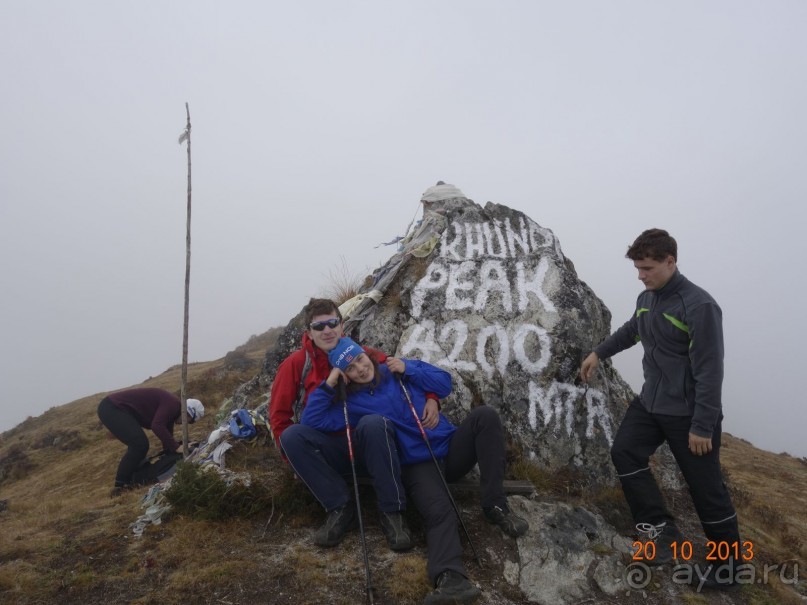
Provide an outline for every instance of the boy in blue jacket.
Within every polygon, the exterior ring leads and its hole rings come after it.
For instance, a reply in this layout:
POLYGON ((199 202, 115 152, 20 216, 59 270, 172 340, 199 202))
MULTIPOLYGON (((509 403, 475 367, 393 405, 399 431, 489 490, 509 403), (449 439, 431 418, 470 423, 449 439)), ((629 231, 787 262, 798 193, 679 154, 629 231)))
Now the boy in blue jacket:
MULTIPOLYGON (((341 377, 347 384, 347 405, 350 426, 358 426, 372 418, 385 423, 394 430, 394 439, 387 448, 374 454, 389 463, 393 475, 398 474, 426 524, 428 552, 427 572, 436 589, 426 597, 425 604, 454 603, 471 603, 479 594, 479 589, 469 582, 462 561, 462 550, 455 511, 403 391, 404 382, 436 458, 440 461, 447 481, 456 481, 480 463, 481 502, 485 518, 514 538, 523 535, 528 529, 528 522, 509 511, 503 486, 505 455, 503 429, 497 411, 484 405, 473 409, 459 427, 454 427, 439 411, 436 402, 427 398, 425 393, 434 393, 441 399, 450 394, 452 386, 450 373, 419 360, 388 358, 385 365, 380 365, 367 355, 361 347, 349 338, 343 338, 328 354, 333 369, 321 386, 310 394, 301 423, 325 432, 344 430, 344 415, 335 390, 341 377)), ((401 512, 405 509, 406 495, 402 494, 401 512)))

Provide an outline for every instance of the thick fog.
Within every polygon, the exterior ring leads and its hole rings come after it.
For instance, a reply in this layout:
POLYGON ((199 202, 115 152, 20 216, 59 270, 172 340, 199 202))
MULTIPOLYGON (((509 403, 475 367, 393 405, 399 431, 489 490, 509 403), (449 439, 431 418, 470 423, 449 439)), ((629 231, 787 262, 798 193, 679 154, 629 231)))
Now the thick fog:
MULTIPOLYGON (((614 329, 629 317, 641 285, 624 251, 639 232, 650 227, 665 227, 678 239, 680 271, 713 294, 723 309, 726 346, 724 429, 768 450, 806 456, 804 398, 799 369, 804 339, 805 268, 801 257, 807 188, 807 4, 800 1, 566 2, 220 2, 122 3, 4 1, 0 21, 0 229, 2 348, 0 363, 0 431, 76 398, 137 383, 181 361, 185 258, 186 148, 178 144, 188 101, 192 118, 193 188, 190 360, 213 360, 270 326, 285 325, 310 296, 327 291, 329 275, 344 265, 354 274, 369 273, 396 250, 376 245, 402 234, 418 212, 421 193, 439 179, 454 184, 479 204, 492 201, 515 207, 555 233, 578 272, 614 313, 614 329)), ((639 347, 616 358, 617 367, 636 389, 641 384, 639 347)))

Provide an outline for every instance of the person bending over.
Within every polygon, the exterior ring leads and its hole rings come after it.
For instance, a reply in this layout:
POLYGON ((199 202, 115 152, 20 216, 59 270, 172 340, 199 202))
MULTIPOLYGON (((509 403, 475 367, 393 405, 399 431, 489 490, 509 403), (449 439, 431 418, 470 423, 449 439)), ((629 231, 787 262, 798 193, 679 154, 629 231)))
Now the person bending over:
MULTIPOLYGON (((160 439, 164 453, 182 453, 182 447, 173 437, 174 426, 181 413, 180 399, 169 392, 158 388, 135 388, 110 394, 100 401, 97 411, 98 417, 111 434, 126 445, 127 449, 118 465, 112 496, 118 495, 125 489, 132 488, 132 477, 147 455, 149 447, 149 441, 143 429, 148 428, 160 439)), ((199 399, 187 399, 186 404, 190 424, 202 418, 205 410, 199 399)))

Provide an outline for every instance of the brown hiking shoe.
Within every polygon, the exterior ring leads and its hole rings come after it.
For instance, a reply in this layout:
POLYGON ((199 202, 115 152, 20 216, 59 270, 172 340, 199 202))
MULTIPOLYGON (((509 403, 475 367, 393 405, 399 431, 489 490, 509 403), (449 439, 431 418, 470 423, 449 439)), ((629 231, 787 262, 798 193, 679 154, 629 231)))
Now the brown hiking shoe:
POLYGON ((325 547, 332 547, 338 545, 343 539, 348 530, 352 529, 356 523, 355 511, 350 501, 346 505, 328 512, 325 523, 315 532, 313 540, 315 544, 325 547))
POLYGON ((413 548, 413 539, 402 512, 397 511, 393 512, 382 512, 380 516, 381 529, 385 536, 390 549, 394 551, 405 551, 413 548))
POLYGON ((484 515, 487 521, 500 527, 504 533, 513 538, 517 538, 525 534, 529 528, 529 526, 526 520, 516 515, 507 509, 497 506, 487 508, 483 508, 484 515))
POLYGON ((439 575, 436 582, 435 590, 428 594, 423 601, 423 605, 453 605, 458 604, 465 605, 473 603, 481 593, 479 588, 470 583, 470 581, 461 574, 452 570, 446 570, 439 575))
POLYGON ((651 559, 649 556, 643 561, 648 565, 655 566, 663 565, 673 561, 673 554, 672 543, 675 542, 680 546, 685 539, 677 527, 673 522, 669 521, 660 523, 655 525, 650 523, 637 523, 636 528, 641 540, 654 543, 653 555, 651 559))

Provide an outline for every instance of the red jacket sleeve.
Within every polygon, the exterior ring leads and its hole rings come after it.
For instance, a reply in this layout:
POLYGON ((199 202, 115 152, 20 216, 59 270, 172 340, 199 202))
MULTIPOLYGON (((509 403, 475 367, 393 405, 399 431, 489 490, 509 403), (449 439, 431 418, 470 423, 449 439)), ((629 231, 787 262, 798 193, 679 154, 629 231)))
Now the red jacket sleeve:
POLYGON ((368 347, 363 347, 366 353, 378 363, 382 364, 386 362, 388 356, 384 352, 368 347))
POLYGON ((305 362, 305 351, 297 351, 288 357, 280 364, 271 389, 269 410, 270 414, 270 425, 275 440, 279 448, 279 439, 284 430, 293 423, 293 407, 299 390, 301 376, 305 362))

